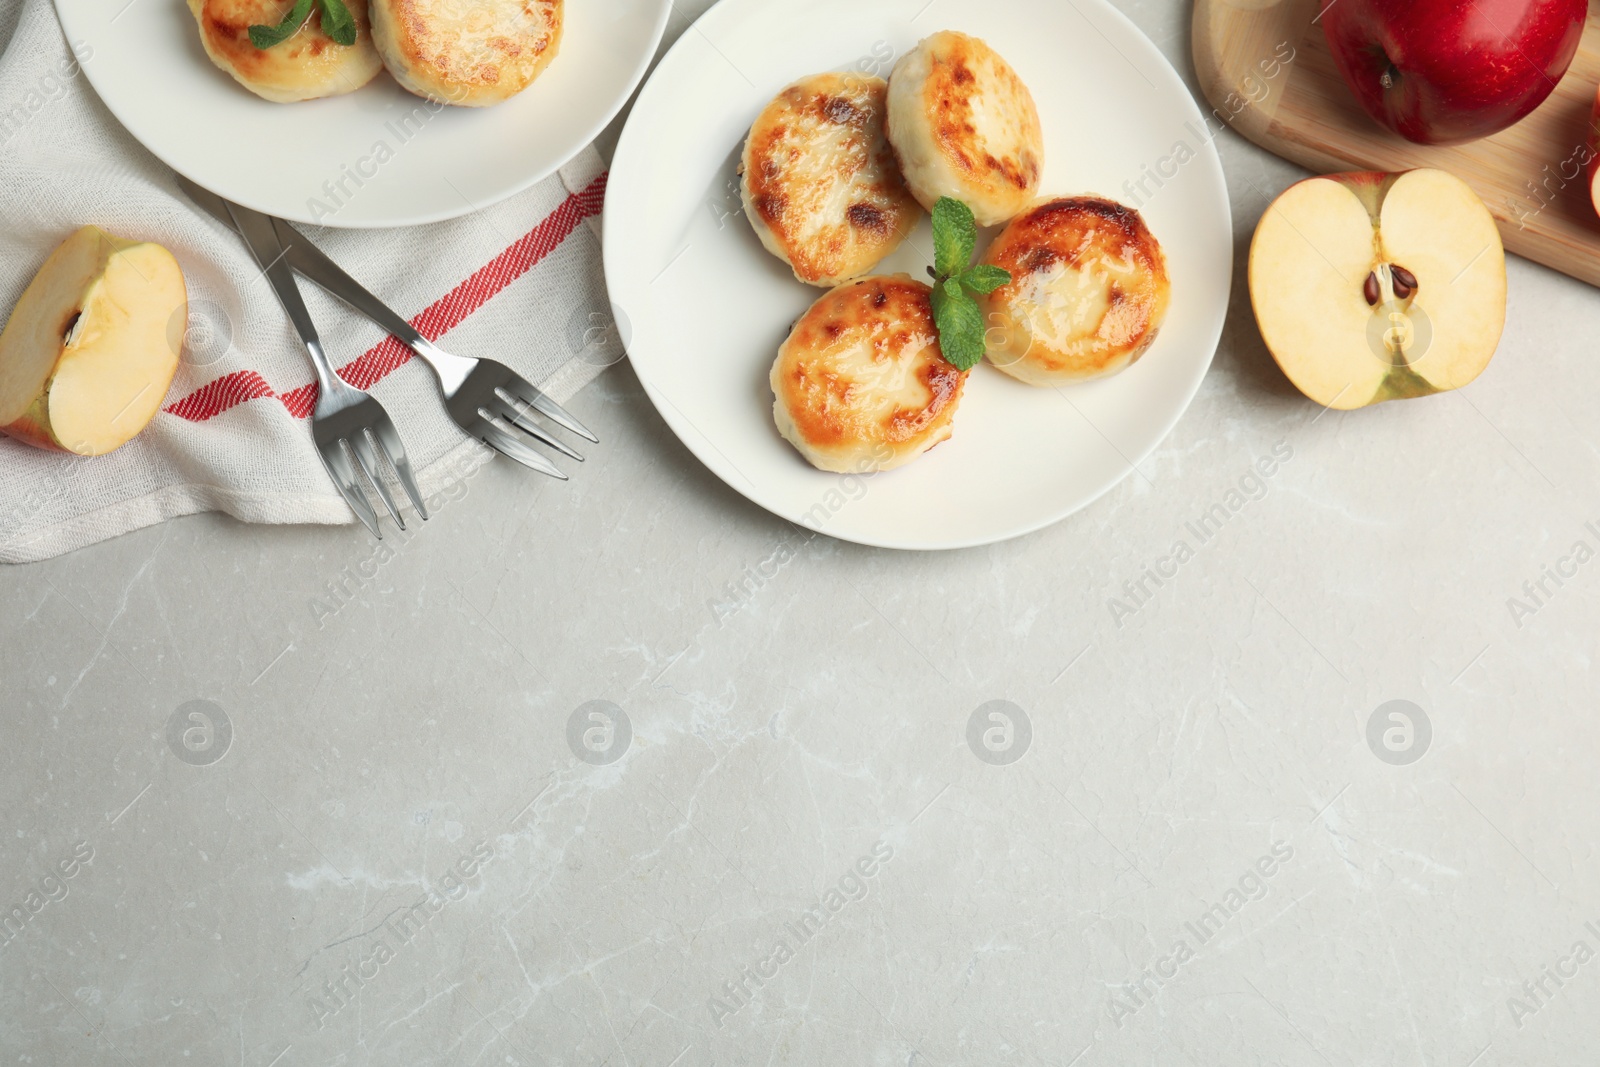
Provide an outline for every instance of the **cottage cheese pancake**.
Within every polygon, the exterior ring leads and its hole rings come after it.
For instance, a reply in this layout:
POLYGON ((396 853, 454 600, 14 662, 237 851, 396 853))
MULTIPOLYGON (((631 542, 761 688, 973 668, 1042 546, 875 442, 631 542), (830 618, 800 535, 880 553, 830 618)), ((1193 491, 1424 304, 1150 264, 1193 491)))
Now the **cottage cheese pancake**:
POLYGON ((1154 341, 1168 306, 1170 289, 1164 253, 1138 212, 1113 201, 1095 197, 1073 197, 1050 200, 1019 216, 995 239, 983 260, 1010 271, 1013 280, 981 299, 988 327, 988 358, 998 369, 1033 385, 1055 385, 1114 374, 1132 364, 1154 341))
POLYGON ((743 202, 748 218, 767 249, 790 265, 799 281, 829 287, 868 271, 896 249, 921 215, 902 179, 883 131, 888 85, 883 79, 855 74, 826 73, 806 78, 786 88, 757 118, 746 141, 741 165, 743 202))
POLYGON ((269 49, 257 49, 248 36, 251 25, 277 25, 294 6, 281 0, 187 0, 198 23, 202 44, 212 61, 250 91, 272 102, 292 102, 347 93, 366 85, 383 67, 369 26, 366 0, 346 0, 346 5, 356 25, 357 37, 353 46, 340 45, 324 34, 316 8, 294 35, 269 49))
POLYGON ((1031 93, 1011 66, 983 40, 947 30, 926 39, 897 63, 890 77, 887 132, 906 182, 918 201, 929 210, 944 195, 960 199, 971 208, 980 226, 998 225, 1012 217, 1037 196, 1044 160, 1042 128, 1031 93))
POLYGON ((904 275, 865 278, 841 286, 822 296, 796 324, 773 365, 770 380, 775 399, 774 416, 780 432, 818 469, 843 473, 885 470, 907 463, 951 435, 951 425, 967 375, 943 359, 933 318, 929 287, 904 275))
POLYGON ((546 68, 558 52, 563 28, 563 0, 372 0, 373 34, 385 66, 402 86, 419 96, 461 106, 489 106, 503 101, 527 88, 546 68))

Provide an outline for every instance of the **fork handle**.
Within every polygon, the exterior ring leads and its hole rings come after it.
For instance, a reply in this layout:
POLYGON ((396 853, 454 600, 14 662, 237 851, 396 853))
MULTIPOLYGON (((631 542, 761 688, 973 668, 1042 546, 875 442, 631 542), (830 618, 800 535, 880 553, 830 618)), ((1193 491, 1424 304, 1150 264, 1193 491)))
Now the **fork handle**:
POLYGON ((284 220, 274 218, 273 222, 279 241, 287 251, 286 259, 292 268, 351 307, 413 350, 431 344, 420 332, 347 273, 336 263, 284 220))
POLYGON ((288 248, 281 244, 270 216, 236 204, 229 204, 228 209, 240 233, 284 308, 312 361, 322 396, 334 395, 343 385, 322 348, 320 337, 299 290, 292 267, 288 260, 288 248))
POLYGON ((477 364, 478 360, 448 353, 439 348, 346 272, 336 263, 283 219, 272 218, 279 240, 287 251, 286 259, 294 270, 342 301, 405 345, 432 368, 447 396, 453 393, 477 364))

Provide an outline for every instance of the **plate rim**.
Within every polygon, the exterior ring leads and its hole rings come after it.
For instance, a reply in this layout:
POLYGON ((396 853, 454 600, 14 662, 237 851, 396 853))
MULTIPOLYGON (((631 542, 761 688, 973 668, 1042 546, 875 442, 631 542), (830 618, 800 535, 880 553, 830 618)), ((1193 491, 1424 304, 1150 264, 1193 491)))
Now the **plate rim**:
MULTIPOLYGON (((953 551, 996 544, 1031 534, 1061 522, 1099 500, 1128 477, 1163 444, 1190 409, 1216 358, 1232 302, 1236 261, 1232 205, 1219 152, 1214 138, 1207 140, 1198 160, 1214 180, 1224 230, 1231 236, 1224 244, 1228 269, 1225 288, 1211 316, 1211 337, 1204 344, 1206 355, 1183 392, 1183 397, 1147 444, 1117 472, 1075 502, 1030 521, 990 534, 943 540, 928 537, 888 539, 812 527, 762 496, 759 485, 751 484, 747 490, 721 466, 715 443, 691 427, 682 426, 674 405, 635 363, 631 348, 633 338, 627 338, 628 361, 657 412, 683 446, 709 471, 742 497, 781 520, 840 541, 881 549, 924 552, 953 551), (705 449, 696 445, 704 437, 705 449)), ((612 171, 633 137, 641 103, 677 53, 695 32, 710 39, 704 24, 742 5, 774 4, 785 0, 716 0, 662 56, 655 70, 640 88, 614 152, 612 171)), ((1157 44, 1109 0, 1077 0, 1071 5, 1088 21, 1079 3, 1087 3, 1122 24, 1122 28, 1143 39, 1161 62, 1164 77, 1171 77, 1181 90, 1191 114, 1181 116, 1204 122, 1199 100, 1157 44)), ((602 263, 609 293, 613 276, 612 263, 625 257, 618 226, 604 226, 602 237, 602 263)), ((608 181, 603 217, 610 214, 614 197, 621 196, 622 182, 608 181)), ((1034 4, 1048 0, 1025 0, 1034 4)))
MULTIPOLYGON (((338 221, 337 216, 313 221, 306 212, 285 212, 281 205, 265 203, 252 196, 238 196, 226 190, 213 189, 207 181, 174 164, 166 155, 143 137, 128 121, 114 94, 108 95, 93 70, 93 62, 80 64, 80 69, 97 97, 127 134, 170 170, 235 203, 300 224, 347 230, 378 230, 426 225, 460 218, 497 205, 550 177, 594 144, 599 135, 609 126, 640 90, 652 63, 656 61, 675 0, 647 0, 657 8, 647 48, 625 80, 625 86, 604 110, 604 117, 583 135, 583 140, 569 153, 552 164, 515 183, 492 198, 453 209, 409 214, 403 217, 355 221, 338 221)), ((68 10, 79 0, 51 0, 57 20, 68 40, 72 40, 68 10)))

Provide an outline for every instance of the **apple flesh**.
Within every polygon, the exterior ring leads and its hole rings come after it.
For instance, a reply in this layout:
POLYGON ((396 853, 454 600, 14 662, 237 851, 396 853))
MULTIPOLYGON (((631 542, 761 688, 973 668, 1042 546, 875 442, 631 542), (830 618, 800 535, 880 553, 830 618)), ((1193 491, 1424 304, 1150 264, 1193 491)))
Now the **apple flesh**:
POLYGON ((1477 195, 1460 179, 1434 168, 1387 174, 1366 171, 1306 179, 1286 189, 1265 212, 1253 237, 1248 264, 1249 288, 1256 319, 1266 345, 1291 382, 1309 398, 1324 406, 1347 410, 1391 399, 1421 396, 1467 385, 1486 367, 1496 350, 1506 314, 1506 279, 1503 248, 1492 216, 1477 195))
POLYGON ((111 452, 143 429, 159 409, 177 366, 187 319, 186 289, 181 269, 171 253, 159 244, 122 240, 94 226, 85 226, 68 237, 48 258, 22 294, 0 336, 0 432, 34 446, 89 456, 111 452))
POLYGON ((1591 202, 1600 215, 1600 88, 1597 88, 1596 95, 1591 111, 1587 144, 1589 155, 1586 165, 1586 175, 1590 185, 1591 202))
POLYGON ((1364 110, 1376 121, 1411 141, 1428 144, 1457 143, 1483 137, 1514 124, 1542 103, 1568 69, 1579 45, 1587 17, 1587 0, 1337 0, 1325 7, 1321 22, 1338 69, 1364 110))

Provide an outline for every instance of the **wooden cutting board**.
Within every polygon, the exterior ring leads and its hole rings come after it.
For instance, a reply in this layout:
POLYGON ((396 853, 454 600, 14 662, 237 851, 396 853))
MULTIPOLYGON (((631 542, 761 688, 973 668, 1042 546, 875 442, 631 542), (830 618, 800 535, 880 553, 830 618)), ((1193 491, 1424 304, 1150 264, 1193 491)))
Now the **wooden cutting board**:
POLYGON ((1207 115, 1213 130, 1225 123, 1252 141, 1319 174, 1353 169, 1391 171, 1427 166, 1448 170, 1470 183, 1496 218, 1506 249, 1594 285, 1600 285, 1600 222, 1590 197, 1586 170, 1590 117, 1600 76, 1600 14, 1591 11, 1576 59, 1551 96, 1525 120, 1491 137, 1458 146, 1416 146, 1368 119, 1339 75, 1321 27, 1311 22, 1321 8, 1320 0, 1195 0, 1191 46, 1199 80, 1213 110, 1207 115))

